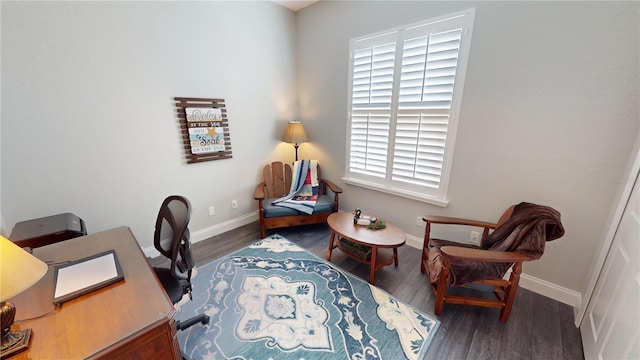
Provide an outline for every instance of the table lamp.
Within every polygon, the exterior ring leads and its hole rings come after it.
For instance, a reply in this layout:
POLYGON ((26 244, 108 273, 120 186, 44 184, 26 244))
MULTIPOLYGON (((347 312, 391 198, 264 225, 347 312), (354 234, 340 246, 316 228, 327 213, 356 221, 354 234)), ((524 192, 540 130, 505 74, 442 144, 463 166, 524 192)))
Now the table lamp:
POLYGON ((307 142, 307 136, 305 131, 301 122, 296 121, 289 122, 284 136, 283 141, 289 143, 293 143, 295 148, 295 160, 298 161, 298 148, 300 143, 307 142))
POLYGON ((7 300, 32 286, 37 282, 46 274, 48 267, 45 263, 30 254, 4 237, 0 235, 0 311, 1 333, 1 349, 0 358, 4 358, 16 352, 26 349, 28 346, 31 333, 31 329, 12 332, 11 327, 14 321, 16 310, 15 305, 11 302, 7 300))

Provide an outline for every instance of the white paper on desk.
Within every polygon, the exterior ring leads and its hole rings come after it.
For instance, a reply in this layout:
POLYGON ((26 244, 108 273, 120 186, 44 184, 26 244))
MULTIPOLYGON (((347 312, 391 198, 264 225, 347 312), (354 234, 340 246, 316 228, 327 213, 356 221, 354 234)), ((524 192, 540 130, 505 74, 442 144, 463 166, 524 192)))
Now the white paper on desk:
POLYGON ((58 269, 56 286, 54 296, 56 298, 63 296, 117 277, 118 275, 114 253, 109 253, 102 256, 58 269))

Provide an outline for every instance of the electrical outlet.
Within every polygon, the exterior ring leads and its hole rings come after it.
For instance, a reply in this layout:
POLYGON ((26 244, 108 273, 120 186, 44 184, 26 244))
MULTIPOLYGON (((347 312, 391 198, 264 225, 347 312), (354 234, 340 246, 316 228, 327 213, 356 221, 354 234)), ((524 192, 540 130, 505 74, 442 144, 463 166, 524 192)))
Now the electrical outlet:
POLYGON ((422 226, 424 222, 423 222, 422 218, 423 217, 418 215, 416 218, 416 226, 420 227, 421 226, 422 226))
POLYGON ((471 243, 478 245, 480 244, 480 233, 475 231, 472 231, 470 235, 470 239, 469 239, 471 243))
POLYGON ((238 204, 237 200, 232 200, 231 203, 231 207, 232 209, 236 209, 238 208, 238 204))
POLYGON ((215 208, 214 206, 210 206, 208 209, 209 213, 209 216, 214 216, 215 214, 215 208))

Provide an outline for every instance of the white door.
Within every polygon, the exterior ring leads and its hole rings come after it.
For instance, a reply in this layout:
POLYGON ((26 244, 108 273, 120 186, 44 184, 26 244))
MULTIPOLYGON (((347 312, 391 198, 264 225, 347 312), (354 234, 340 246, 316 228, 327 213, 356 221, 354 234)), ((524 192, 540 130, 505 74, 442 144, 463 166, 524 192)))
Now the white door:
POLYGON ((580 327, 583 341, 585 359, 640 359, 640 215, 640 186, 636 177, 635 183, 620 221, 594 291, 586 311, 586 315, 580 327))

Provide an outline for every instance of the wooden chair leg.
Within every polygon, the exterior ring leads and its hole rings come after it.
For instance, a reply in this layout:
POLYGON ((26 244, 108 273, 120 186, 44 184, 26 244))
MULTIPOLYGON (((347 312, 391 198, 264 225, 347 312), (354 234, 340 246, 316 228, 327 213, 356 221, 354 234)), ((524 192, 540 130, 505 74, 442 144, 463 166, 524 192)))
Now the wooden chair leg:
POLYGON ((260 217, 259 225, 260 227, 260 231, 261 239, 264 239, 266 236, 266 232, 264 218, 262 217, 260 217))
POLYGON ((260 229, 261 239, 264 239, 266 237, 266 233, 264 215, 264 210, 262 202, 262 200, 259 200, 258 204, 259 210, 258 208, 259 219, 259 223, 260 229))
POLYGON ((511 311, 513 303, 515 299, 516 293, 518 287, 520 275, 522 267, 522 263, 515 263, 512 269, 512 272, 510 276, 510 284, 506 290, 505 288, 504 306, 501 312, 500 317, 500 321, 504 323, 507 321, 511 311))
POLYGON ((435 311, 435 315, 439 316, 442 312, 445 300, 445 296, 446 290, 449 274, 449 269, 444 266, 440 273, 440 274, 436 288, 435 311))
POLYGON ((260 221, 260 233, 261 239, 264 239, 266 236, 266 231, 265 227, 264 222, 261 218, 260 221))
POLYGON ((425 231, 425 235, 423 241, 423 245, 421 257, 421 273, 425 274, 426 270, 426 266, 425 264, 427 260, 428 246, 430 238, 430 223, 426 221, 425 231))

